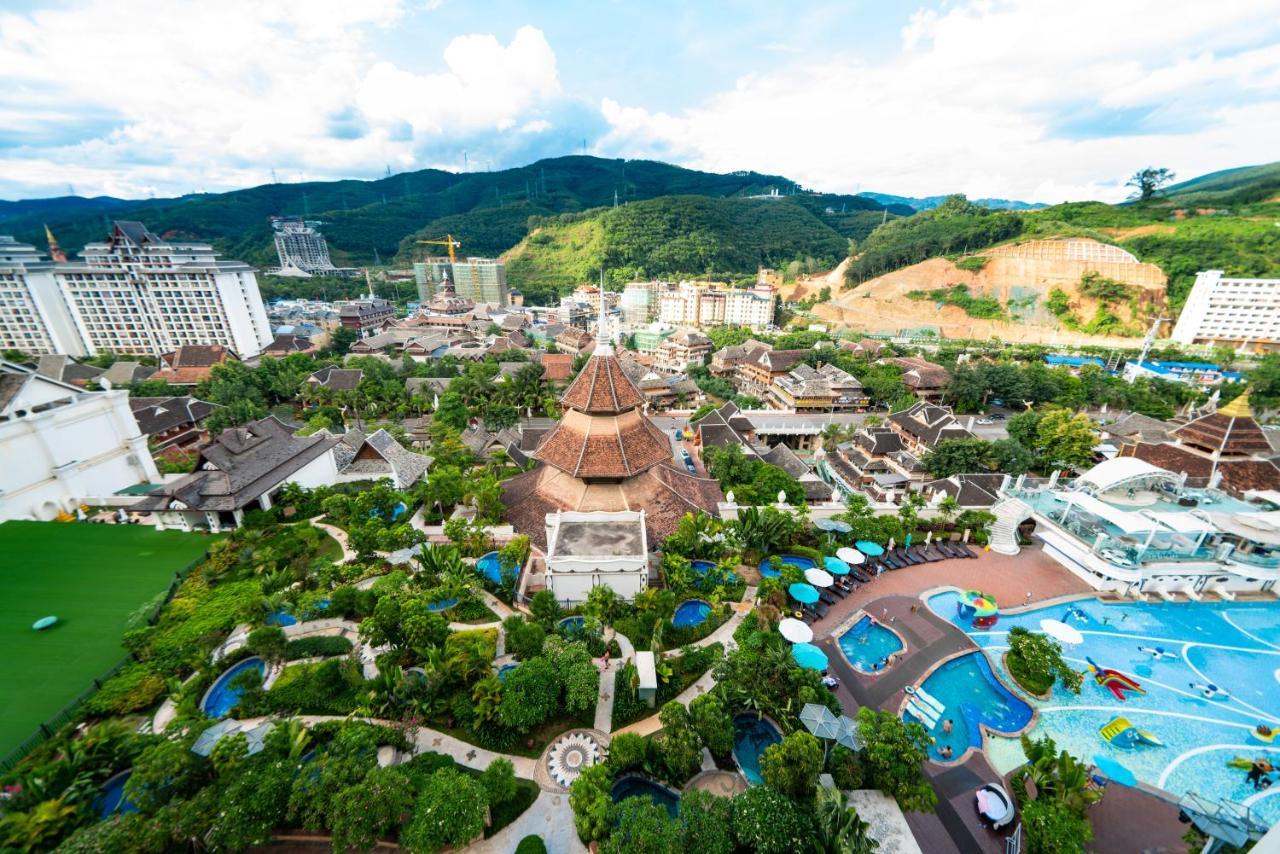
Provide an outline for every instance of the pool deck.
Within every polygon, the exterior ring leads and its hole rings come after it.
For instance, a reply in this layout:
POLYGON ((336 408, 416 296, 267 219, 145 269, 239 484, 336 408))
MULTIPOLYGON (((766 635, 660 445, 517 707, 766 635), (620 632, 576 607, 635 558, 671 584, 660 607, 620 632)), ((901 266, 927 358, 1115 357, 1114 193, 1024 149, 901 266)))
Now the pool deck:
MULTIPOLYGON (((980 649, 965 633, 930 610, 919 597, 922 592, 945 586, 982 589, 1007 606, 1020 606, 1093 591, 1088 586, 1037 549, 1024 549, 1020 555, 1011 557, 981 551, 978 559, 953 559, 885 573, 831 608, 827 618, 814 625, 815 641, 828 655, 831 672, 841 680, 837 695, 848 714, 865 705, 898 713, 905 699, 904 687, 919 683, 937 664, 958 654, 980 649), (850 666, 839 649, 837 634, 857 610, 863 610, 898 633, 907 646, 890 667, 878 676, 859 673, 850 666)), ((926 763, 923 770, 939 795, 936 814, 907 813, 907 820, 922 847, 930 852, 1003 852, 1008 831, 996 833, 978 819, 974 805, 974 790, 987 781, 1008 785, 981 752, 972 752, 959 764, 926 763)), ((1185 852, 1177 806, 1143 789, 1113 786, 1090 813, 1096 836, 1089 850, 1103 854, 1135 852, 1185 852)))

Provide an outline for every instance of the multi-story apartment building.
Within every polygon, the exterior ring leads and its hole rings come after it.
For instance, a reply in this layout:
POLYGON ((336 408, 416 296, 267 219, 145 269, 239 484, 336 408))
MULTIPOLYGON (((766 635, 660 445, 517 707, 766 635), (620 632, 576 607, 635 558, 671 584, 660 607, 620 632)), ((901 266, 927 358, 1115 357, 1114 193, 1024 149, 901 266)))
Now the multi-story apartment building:
POLYGON ((658 296, 658 318, 661 322, 679 326, 702 328, 724 325, 739 325, 758 330, 767 328, 772 324, 777 300, 777 291, 768 284, 759 284, 750 289, 729 288, 704 282, 685 281, 673 286, 662 286, 658 296))
POLYGON ((850 412, 865 411, 870 401, 861 384, 856 378, 831 363, 815 368, 804 362, 795 366, 789 373, 774 380, 768 391, 765 402, 773 408, 798 412, 850 412))
POLYGON ((33 247, 0 237, 0 347, 84 357, 108 349, 121 354, 159 355, 185 345, 224 345, 246 359, 258 355, 273 339, 253 269, 243 262, 220 260, 209 244, 171 242, 158 237, 138 222, 117 221, 106 241, 86 245, 78 262, 44 261, 33 247))
POLYGON ((301 217, 271 217, 271 223, 275 233, 274 240, 280 264, 280 275, 305 275, 329 273, 337 270, 331 261, 325 237, 316 229, 321 223, 314 221, 305 221, 301 217))
POLYGON ((658 313, 658 302, 660 283, 655 281, 628 283, 624 288, 621 299, 621 306, 624 323, 630 330, 636 330, 654 321, 658 313))
POLYGON ((667 373, 684 373, 692 365, 704 365, 712 349, 711 339, 698 331, 689 329, 679 329, 657 346, 654 359, 654 368, 667 373))
POLYGON ((375 297, 336 303, 341 327, 353 329, 363 334, 367 330, 381 325, 395 316, 395 307, 388 301, 375 297))
POLYGON ((676 333, 676 328, 658 323, 652 323, 642 328, 634 330, 632 337, 637 352, 647 355, 654 355, 662 343, 676 333))
POLYGON ((775 381, 785 376, 809 354, 809 350, 761 350, 755 351, 737 365, 734 377, 735 384, 741 393, 763 398, 775 381))
POLYGON ((498 260, 480 257, 470 257, 451 262, 448 258, 431 258, 413 265, 414 277, 417 285, 419 301, 425 304, 431 300, 442 286, 446 278, 450 281, 457 296, 476 302, 504 306, 508 305, 510 297, 507 286, 504 263, 498 260))
POLYGON ((1280 279, 1246 278, 1225 278, 1221 270, 1200 271, 1171 334, 1172 340, 1184 344, 1202 343, 1240 348, 1251 347, 1262 350, 1280 349, 1280 279))

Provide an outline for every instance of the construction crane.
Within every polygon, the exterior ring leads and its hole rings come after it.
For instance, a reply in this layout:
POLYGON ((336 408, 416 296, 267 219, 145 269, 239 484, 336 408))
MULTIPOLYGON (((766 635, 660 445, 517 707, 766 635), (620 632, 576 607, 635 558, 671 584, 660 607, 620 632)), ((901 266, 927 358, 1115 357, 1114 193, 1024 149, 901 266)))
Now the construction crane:
POLYGON ((422 244, 443 245, 448 247, 448 255, 451 265, 456 261, 455 249, 460 248, 462 244, 458 241, 454 239, 452 235, 448 234, 445 239, 425 240, 418 240, 417 243, 422 244))

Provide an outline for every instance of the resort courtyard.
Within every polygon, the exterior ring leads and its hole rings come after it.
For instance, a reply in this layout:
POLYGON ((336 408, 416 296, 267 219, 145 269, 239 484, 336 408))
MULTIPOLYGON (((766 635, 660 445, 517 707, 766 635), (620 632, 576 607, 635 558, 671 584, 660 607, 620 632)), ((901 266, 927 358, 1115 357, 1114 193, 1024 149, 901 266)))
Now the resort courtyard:
POLYGON ((66 524, 8 521, 0 529, 0 639, 5 653, 0 658, 0 753, 6 754, 34 733, 40 724, 80 695, 126 654, 119 637, 131 626, 129 617, 164 594, 176 573, 204 554, 212 539, 175 532, 159 532, 148 526, 66 524), (58 617, 57 624, 40 632, 33 630, 32 623, 47 616, 58 617))

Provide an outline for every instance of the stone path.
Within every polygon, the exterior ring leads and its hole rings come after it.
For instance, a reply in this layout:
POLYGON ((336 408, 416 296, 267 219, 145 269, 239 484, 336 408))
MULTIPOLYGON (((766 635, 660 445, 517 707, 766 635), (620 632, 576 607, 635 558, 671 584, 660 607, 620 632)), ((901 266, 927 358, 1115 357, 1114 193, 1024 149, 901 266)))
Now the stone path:
POLYGON ((549 854, 577 854, 588 850, 578 839, 568 793, 543 791, 530 807, 513 822, 491 838, 477 843, 464 850, 481 854, 508 854, 515 850, 520 840, 529 835, 541 836, 549 854))
POLYGON ((342 558, 341 563, 350 563, 357 559, 357 553, 350 548, 347 533, 338 527, 320 521, 324 516, 315 516, 309 520, 313 526, 326 532, 338 542, 342 550, 342 558))

